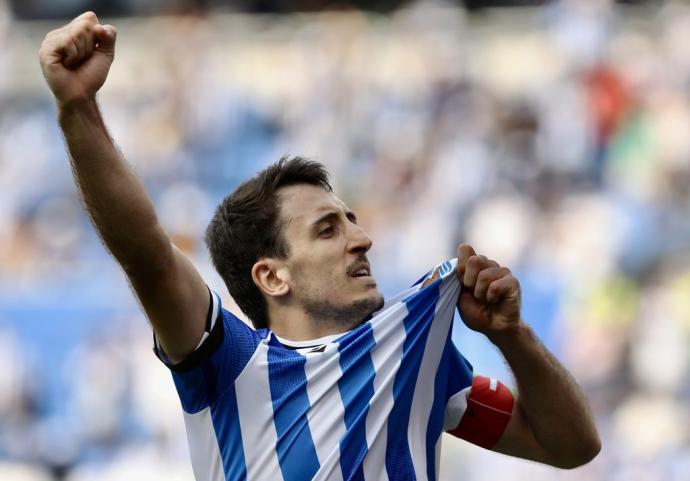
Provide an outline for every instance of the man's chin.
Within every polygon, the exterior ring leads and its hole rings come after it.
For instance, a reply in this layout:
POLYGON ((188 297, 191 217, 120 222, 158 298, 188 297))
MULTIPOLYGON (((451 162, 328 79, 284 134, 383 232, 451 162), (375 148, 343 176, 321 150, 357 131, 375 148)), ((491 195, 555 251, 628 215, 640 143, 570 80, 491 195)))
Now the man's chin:
POLYGON ((363 322, 368 320, 378 311, 384 306, 385 301, 382 295, 376 290, 376 294, 372 296, 362 300, 362 309, 366 311, 366 315, 363 316, 363 322))
POLYGON ((325 301, 314 302, 307 304, 307 311, 313 319, 330 319, 342 326, 347 326, 351 328, 369 320, 374 313, 382 308, 384 304, 384 298, 377 290, 364 297, 356 300, 347 305, 338 306, 325 301))
POLYGON ((374 310, 372 313, 377 311, 383 308, 385 301, 383 296, 377 289, 376 298, 376 306, 374 310))

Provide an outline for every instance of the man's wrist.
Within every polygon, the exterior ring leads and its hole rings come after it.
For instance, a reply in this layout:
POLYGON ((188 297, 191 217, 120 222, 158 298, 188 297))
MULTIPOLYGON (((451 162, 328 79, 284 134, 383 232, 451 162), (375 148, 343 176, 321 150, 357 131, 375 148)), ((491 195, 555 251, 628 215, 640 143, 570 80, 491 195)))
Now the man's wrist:
POLYGON ((512 325, 499 330, 486 333, 487 338, 502 351, 516 347, 520 344, 527 342, 534 338, 534 333, 528 324, 521 320, 512 325))
POLYGON ((56 98, 56 102, 59 116, 61 116, 76 114, 90 114, 98 111, 98 105, 95 96, 93 97, 81 97, 67 100, 63 100, 56 98))
POLYGON ((64 103, 58 102, 58 122, 65 133, 65 135, 76 128, 80 131, 85 128, 89 130, 94 129, 105 131, 99 107, 95 98, 85 98, 64 103))

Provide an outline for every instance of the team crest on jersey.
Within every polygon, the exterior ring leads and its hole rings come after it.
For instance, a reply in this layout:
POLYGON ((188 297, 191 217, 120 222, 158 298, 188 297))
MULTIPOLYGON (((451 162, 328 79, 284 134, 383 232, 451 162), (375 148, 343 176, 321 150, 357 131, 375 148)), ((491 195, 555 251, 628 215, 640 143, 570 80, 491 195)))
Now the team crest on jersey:
POLYGON ((430 276, 423 282, 422 287, 423 288, 427 286, 432 283, 439 278, 440 269, 440 265, 434 269, 434 270, 430 276))
POLYGON ((436 281, 439 277, 443 277, 447 274, 453 270, 453 264, 449 261, 445 261, 445 262, 436 267, 429 277, 423 282, 422 287, 423 288, 436 281))

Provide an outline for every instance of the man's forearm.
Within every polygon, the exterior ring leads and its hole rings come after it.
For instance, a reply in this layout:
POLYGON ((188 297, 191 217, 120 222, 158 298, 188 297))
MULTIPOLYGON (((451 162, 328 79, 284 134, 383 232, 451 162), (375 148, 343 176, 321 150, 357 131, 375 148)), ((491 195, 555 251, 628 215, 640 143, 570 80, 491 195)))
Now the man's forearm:
POLYGON ((512 370, 517 382, 519 394, 519 402, 530 428, 536 439, 555 464, 564 467, 573 467, 589 461, 596 455, 600 448, 600 441, 585 396, 570 374, 542 344, 528 325, 521 323, 514 329, 489 338, 501 351, 512 370))
POLYGON ((170 243, 160 227, 152 204, 142 184, 115 146, 108 133, 95 100, 59 107, 59 122, 69 150, 74 176, 88 212, 107 247, 126 270, 142 261, 155 266, 156 259, 162 259, 170 250, 170 243))

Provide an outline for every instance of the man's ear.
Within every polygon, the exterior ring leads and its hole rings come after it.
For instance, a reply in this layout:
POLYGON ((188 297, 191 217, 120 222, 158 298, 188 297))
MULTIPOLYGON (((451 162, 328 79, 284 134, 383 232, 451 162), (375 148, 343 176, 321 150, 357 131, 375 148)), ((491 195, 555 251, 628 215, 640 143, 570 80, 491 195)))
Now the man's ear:
POLYGON ((251 273, 253 281, 258 288, 266 295, 273 297, 281 297, 289 293, 290 287, 288 283, 289 279, 289 273, 279 260, 271 258, 261 258, 253 265, 251 273))

